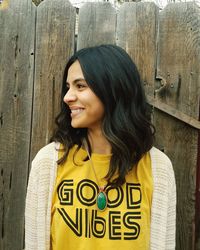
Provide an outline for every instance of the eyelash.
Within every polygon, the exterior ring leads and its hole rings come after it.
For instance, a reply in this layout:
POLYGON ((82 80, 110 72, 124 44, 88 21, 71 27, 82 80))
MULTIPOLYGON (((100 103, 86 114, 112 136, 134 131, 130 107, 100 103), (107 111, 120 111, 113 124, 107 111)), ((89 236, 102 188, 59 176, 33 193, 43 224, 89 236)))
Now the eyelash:
MULTIPOLYGON (((78 88, 76 89, 82 89, 86 87, 86 85, 82 83, 76 83, 76 85, 74 85, 78 88)), ((70 88, 70 86, 68 83, 66 87, 67 87, 67 90, 71 89, 70 88)))
POLYGON ((81 89, 87 86, 83 85, 85 84, 77 83, 76 86, 79 90, 81 87, 81 89))

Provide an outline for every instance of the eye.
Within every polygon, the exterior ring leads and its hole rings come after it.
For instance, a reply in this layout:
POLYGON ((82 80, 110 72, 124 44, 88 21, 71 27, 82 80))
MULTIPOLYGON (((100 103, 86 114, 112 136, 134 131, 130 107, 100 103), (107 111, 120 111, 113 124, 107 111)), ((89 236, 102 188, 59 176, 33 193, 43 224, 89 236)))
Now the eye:
POLYGON ((82 83, 77 83, 76 85, 77 89, 81 90, 82 89, 86 88, 88 86, 86 84, 82 83))
POLYGON ((68 91, 70 87, 69 83, 66 83, 66 88, 68 91))

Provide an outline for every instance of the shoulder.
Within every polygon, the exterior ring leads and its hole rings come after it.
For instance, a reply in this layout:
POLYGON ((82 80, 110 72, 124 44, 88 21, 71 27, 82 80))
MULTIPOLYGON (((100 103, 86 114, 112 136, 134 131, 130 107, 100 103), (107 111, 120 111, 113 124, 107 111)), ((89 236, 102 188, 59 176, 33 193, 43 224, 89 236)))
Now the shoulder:
POLYGON ((151 160, 158 165, 162 165, 163 167, 170 168, 172 167, 172 165, 171 161, 167 155, 158 149, 154 147, 152 147, 150 151, 151 160))
POLYGON ((57 163, 58 155, 59 143, 51 142, 53 143, 48 144, 39 150, 35 157, 34 158, 31 165, 31 171, 30 175, 36 175, 49 172, 50 169, 54 167, 57 163))
POLYGON ((50 143, 40 149, 33 160, 33 161, 37 161, 41 160, 45 158, 53 159, 55 156, 56 152, 58 152, 59 147, 59 143, 51 142, 53 143, 50 143))
POLYGON ((152 149, 150 151, 151 160, 152 164, 152 171, 154 179, 154 180, 158 181, 158 180, 170 183, 174 183, 174 172, 173 168, 172 163, 168 156, 164 153, 158 149, 154 147, 152 147, 152 149))

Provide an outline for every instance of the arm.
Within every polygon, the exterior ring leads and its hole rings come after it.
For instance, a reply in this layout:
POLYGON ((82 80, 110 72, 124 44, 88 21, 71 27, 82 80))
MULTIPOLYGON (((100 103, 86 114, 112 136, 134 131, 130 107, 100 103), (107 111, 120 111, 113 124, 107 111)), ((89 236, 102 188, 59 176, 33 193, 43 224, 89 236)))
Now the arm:
POLYGON ((38 194, 37 189, 38 185, 37 172, 34 166, 34 162, 33 161, 29 179, 26 198, 25 215, 25 249, 28 250, 36 250, 37 248, 37 199, 38 201, 37 194, 38 194))
POLYGON ((174 250, 175 248, 176 221, 176 186, 175 182, 174 171, 171 162, 167 156, 162 152, 155 148, 152 148, 151 153, 152 166, 153 180, 154 187, 153 188, 153 195, 151 213, 151 239, 150 250, 174 250))
POLYGON ((50 234, 51 212, 52 194, 57 171, 57 159, 58 155, 57 151, 55 147, 55 143, 50 143, 40 150, 34 159, 32 163, 27 192, 25 214, 25 246, 26 250, 45 250, 50 249, 50 234))
POLYGON ((166 250, 173 250, 175 249, 176 235, 176 186, 174 174, 173 170, 172 168, 172 172, 169 178, 169 185, 168 200, 168 204, 167 221, 166 240, 166 250))

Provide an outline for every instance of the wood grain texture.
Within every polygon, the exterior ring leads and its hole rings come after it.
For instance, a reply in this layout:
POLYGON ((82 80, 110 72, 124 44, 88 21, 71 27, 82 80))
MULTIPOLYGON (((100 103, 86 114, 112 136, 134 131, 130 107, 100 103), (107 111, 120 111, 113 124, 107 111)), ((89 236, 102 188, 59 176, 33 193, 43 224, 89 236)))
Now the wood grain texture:
MULTIPOLYGON (((159 22, 159 31, 157 63, 157 73, 156 80, 160 79, 163 81, 156 81, 156 99, 172 107, 186 115, 198 120, 199 111, 200 69, 200 12, 196 5, 192 3, 180 3, 178 4, 170 4, 160 13, 159 22)), ((190 250, 195 249, 194 242, 194 238, 195 200, 196 176, 198 137, 198 131, 175 119, 159 111, 155 111, 154 118, 157 131, 157 143, 166 153, 171 159, 174 167, 177 185, 177 195, 178 199, 177 208, 177 232, 176 249, 181 250, 190 250)))
POLYGON ((85 47, 93 46, 102 44, 106 43, 107 44, 115 44, 115 39, 116 17, 116 10, 112 7, 110 3, 106 2, 102 3, 98 2, 96 3, 87 3, 83 5, 84 6, 80 8, 79 13, 79 24, 78 31, 77 48, 78 50, 85 47))
MULTIPOLYGON (((181 111, 197 119, 199 115, 198 110, 199 94, 200 92, 198 83, 200 82, 200 69, 199 65, 200 59, 200 10, 194 3, 169 4, 160 14, 160 23, 158 49, 158 54, 157 77, 163 77, 166 81, 166 86, 162 92, 157 96, 167 103, 170 102, 171 105, 181 111)), ((160 84, 158 83, 157 87, 159 88, 160 84)))
POLYGON ((173 117, 174 117, 190 126, 198 130, 200 130, 200 121, 197 120, 191 117, 167 104, 158 100, 158 98, 155 98, 149 95, 147 95, 148 101, 153 107, 164 112, 165 113, 173 117))
MULTIPOLYGON (((195 220, 196 224, 195 233, 195 250, 200 250, 200 131, 199 129, 198 138, 198 148, 197 165, 197 179, 196 196, 196 216, 195 220)), ((200 119, 200 113, 199 115, 199 121, 200 119)))
MULTIPOLYGON (((136 63, 145 86, 146 93, 151 97, 152 103, 156 104, 153 117, 157 132, 156 139, 157 146, 167 154, 172 161, 176 175, 178 204, 177 205, 177 245, 176 250, 199 250, 200 235, 199 224, 196 247, 194 242, 195 234, 194 222, 195 216, 195 198, 198 139, 198 131, 184 122, 192 123, 197 128, 200 124, 195 122, 199 119, 200 73, 200 11, 194 3, 187 3, 171 4, 159 13, 157 5, 150 3, 124 3, 117 14, 114 8, 108 3, 87 3, 80 9, 79 20, 78 49, 85 47, 106 43, 118 44, 128 52, 136 63), (176 113, 172 114, 175 109, 176 113)), ((24 206, 29 162, 40 148, 48 142, 54 128, 54 120, 59 108, 63 69, 69 57, 73 54, 75 47, 75 10, 67 0, 34 0, 41 3, 36 7, 31 0, 4 0, 4 5, 0 5, 0 250, 19 250, 23 249, 24 217, 24 206)))
POLYGON ((35 156, 36 152, 43 146, 48 143, 54 129, 55 118, 60 109, 60 104, 62 80, 63 72, 66 64, 69 58, 74 52, 75 13, 75 9, 67 0, 59 0, 55 1, 47 0, 39 4, 37 8, 36 42, 35 55, 36 53, 35 66, 34 93, 34 98, 32 130, 31 153, 31 159, 35 156))
POLYGON ((196 170, 197 152, 197 130, 190 127, 174 118, 167 116, 162 112, 157 110, 154 115, 155 117, 154 123, 156 127, 157 133, 156 132, 157 147, 161 149, 168 155, 172 162, 174 169, 176 178, 177 194, 177 211, 176 244, 176 250, 190 250, 194 249, 194 237, 195 233, 194 229, 195 209, 196 170))
POLYGON ((30 144, 31 117, 32 103, 33 76, 34 58, 35 13, 35 7, 30 0, 10 0, 5 2, 4 8, 0 9, 0 250, 21 250, 23 247, 24 223, 24 211, 29 158, 30 144))
POLYGON ((157 29, 158 7, 153 3, 134 3, 124 3, 119 10, 117 18, 117 44, 126 50, 136 64, 140 73, 142 79, 145 87, 146 93, 153 96, 154 92, 155 64, 156 66, 156 49, 157 29))

